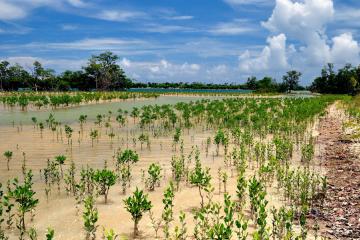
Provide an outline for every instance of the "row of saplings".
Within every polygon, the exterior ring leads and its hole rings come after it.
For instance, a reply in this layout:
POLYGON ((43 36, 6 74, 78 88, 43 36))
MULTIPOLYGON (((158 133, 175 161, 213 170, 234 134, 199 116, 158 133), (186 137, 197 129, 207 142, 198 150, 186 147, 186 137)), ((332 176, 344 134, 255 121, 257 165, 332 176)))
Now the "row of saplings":
MULTIPOLYGON (((157 239, 161 228, 166 239, 185 239, 190 236, 187 230, 185 218, 185 213, 181 212, 179 216, 179 225, 172 229, 173 215, 173 204, 175 192, 179 190, 179 181, 185 181, 198 189, 201 200, 200 208, 193 211, 195 226, 192 236, 198 239, 230 239, 236 235, 238 239, 246 239, 248 235, 248 221, 242 213, 245 202, 246 189, 248 188, 251 210, 251 218, 256 226, 256 230, 253 235, 253 239, 305 239, 307 235, 306 216, 311 202, 316 194, 325 190, 310 193, 309 189, 318 184, 317 178, 311 177, 308 170, 303 172, 290 170, 287 163, 291 146, 286 147, 286 141, 277 140, 277 146, 276 157, 281 164, 274 163, 269 153, 260 155, 264 159, 260 161, 259 176, 246 181, 245 170, 248 166, 243 154, 233 154, 233 164, 237 171, 237 185, 236 200, 232 200, 230 195, 226 191, 227 176, 219 177, 219 193, 221 188, 220 184, 224 183, 224 201, 223 205, 213 201, 214 189, 211 184, 211 176, 208 168, 204 168, 200 162, 200 151, 196 148, 191 152, 186 162, 182 145, 180 149, 180 155, 172 158, 172 176, 176 186, 171 182, 164 192, 162 217, 157 219, 151 210, 152 205, 145 193, 137 188, 133 194, 124 200, 125 208, 131 215, 134 222, 134 236, 139 235, 138 226, 140 221, 145 212, 150 212, 151 223, 157 239), (269 172, 264 171, 262 166, 272 165, 270 173, 277 175, 279 187, 284 189, 284 196, 290 195, 294 199, 307 194, 303 202, 292 202, 295 207, 291 209, 272 209, 272 230, 268 229, 268 218, 266 194, 266 176, 269 172), (295 236, 293 225, 294 219, 298 219, 301 227, 301 232, 299 236, 295 236), (189 170, 193 153, 195 157, 195 166, 189 170), (299 179, 307 179, 301 185, 295 186, 299 179), (265 155, 269 156, 269 160, 265 160, 265 155)), ((45 193, 48 198, 56 186, 59 194, 61 190, 62 180, 65 184, 66 192, 75 196, 78 212, 83 204, 83 216, 86 239, 95 239, 98 226, 98 211, 95 205, 95 201, 98 195, 103 195, 106 204, 110 188, 117 182, 121 183, 123 194, 130 186, 132 165, 140 159, 138 155, 134 150, 127 149, 118 153, 115 160, 115 171, 110 170, 106 161, 104 168, 96 170, 88 167, 81 170, 80 179, 76 180, 76 168, 73 161, 64 173, 63 166, 67 160, 65 156, 59 155, 53 160, 48 160, 47 166, 41 174, 45 183, 45 193)), ((30 239, 37 239, 37 234, 34 228, 26 230, 25 215, 30 214, 30 222, 34 219, 35 211, 38 201, 32 188, 32 172, 26 170, 26 160, 24 156, 23 168, 23 184, 16 179, 8 182, 6 193, 1 192, 1 200, 0 209, 1 223, 5 222, 9 230, 13 227, 13 219, 16 218, 16 226, 19 230, 21 239, 25 239, 26 234, 30 239), (16 213, 11 209, 18 208, 16 213)), ((148 177, 143 179, 148 190, 152 191, 160 184, 161 168, 159 164, 150 164, 148 171, 148 177)), ((104 239, 114 239, 118 236, 113 230, 104 231, 104 239)), ((52 239, 55 231, 48 229, 47 239, 52 239)), ((7 239, 5 232, 1 227, 1 239, 7 239)))

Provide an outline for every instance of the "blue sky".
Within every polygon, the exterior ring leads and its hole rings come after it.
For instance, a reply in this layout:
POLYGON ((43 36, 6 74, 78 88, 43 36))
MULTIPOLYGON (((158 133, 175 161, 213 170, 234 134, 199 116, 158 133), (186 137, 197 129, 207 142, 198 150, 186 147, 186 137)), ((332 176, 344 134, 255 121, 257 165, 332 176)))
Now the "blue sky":
POLYGON ((196 81, 218 83, 243 83, 248 76, 254 75, 258 77, 269 75, 281 80, 281 76, 291 68, 303 72, 302 83, 307 84, 311 82, 326 62, 334 62, 338 67, 346 63, 359 64, 360 1, 356 0, 197 0, 190 1, 178 0, 26 0, 0 0, 0 58, 30 68, 33 60, 39 60, 47 67, 55 69, 58 73, 66 69, 79 70, 91 55, 110 50, 120 56, 119 63, 132 78, 144 82, 184 81, 191 82, 196 81))

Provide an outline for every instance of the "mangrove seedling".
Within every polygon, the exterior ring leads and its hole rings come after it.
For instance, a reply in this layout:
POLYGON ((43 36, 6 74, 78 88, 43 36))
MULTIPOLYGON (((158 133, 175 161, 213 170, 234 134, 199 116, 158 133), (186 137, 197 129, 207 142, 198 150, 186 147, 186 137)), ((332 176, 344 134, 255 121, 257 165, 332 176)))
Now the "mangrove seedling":
POLYGON ((134 222, 134 236, 138 236, 138 226, 139 222, 143 216, 144 213, 151 210, 152 206, 151 201, 148 200, 148 195, 143 193, 143 191, 136 188, 136 189, 132 196, 131 196, 124 200, 125 205, 125 209, 130 213, 134 222))
POLYGON ((84 207, 83 216, 84 224, 84 228, 86 232, 86 239, 88 240, 92 239, 93 240, 96 238, 96 231, 98 227, 97 223, 98 219, 98 211, 96 207, 94 206, 95 204, 94 196, 90 195, 84 199, 84 207))
POLYGON ((6 157, 7 163, 7 168, 8 172, 10 169, 10 165, 9 167, 11 159, 13 155, 13 152, 11 151, 5 151, 4 154, 5 159, 6 157))
POLYGON ((147 180, 147 185, 150 191, 154 191, 155 187, 156 184, 160 185, 161 173, 161 166, 158 164, 152 163, 149 167, 148 172, 149 176, 147 180))
POLYGON ((116 175, 113 171, 107 169, 103 169, 101 170, 97 170, 94 175, 93 178, 94 181, 98 186, 100 190, 100 195, 104 195, 105 199, 105 204, 107 203, 107 199, 110 187, 114 185, 115 185, 117 176, 116 175))

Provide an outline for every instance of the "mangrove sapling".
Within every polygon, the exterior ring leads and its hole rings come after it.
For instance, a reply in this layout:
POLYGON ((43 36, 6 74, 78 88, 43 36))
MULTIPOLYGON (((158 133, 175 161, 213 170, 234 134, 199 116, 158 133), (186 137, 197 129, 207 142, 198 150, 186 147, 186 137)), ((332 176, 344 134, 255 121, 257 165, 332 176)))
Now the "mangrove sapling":
POLYGON ((84 228, 86 232, 86 238, 87 240, 91 239, 94 240, 96 237, 96 231, 98 227, 97 223, 98 219, 98 211, 96 207, 94 206, 95 204, 94 196, 90 195, 85 198, 84 203, 83 219, 84 221, 84 228))
POLYGON ((93 181, 94 177, 95 171, 87 165, 86 169, 82 169, 80 173, 80 177, 81 175, 79 186, 83 185, 86 193, 89 195, 94 195, 95 186, 93 181))
POLYGON ((95 120, 94 124, 99 126, 100 127, 101 127, 102 119, 103 121, 103 116, 100 114, 99 113, 96 117, 96 122, 95 120))
POLYGON ((34 228, 30 228, 28 232, 28 233, 30 240, 37 240, 38 235, 36 229, 34 228))
POLYGON ((155 239, 158 239, 158 232, 161 226, 163 218, 162 220, 161 218, 157 220, 157 218, 156 220, 154 214, 150 209, 149 214, 149 215, 152 227, 154 229, 155 233, 155 239))
POLYGON ((180 190, 179 189, 179 186, 184 174, 184 170, 183 161, 181 158, 176 158, 178 157, 174 156, 173 155, 171 163, 172 169, 172 175, 174 180, 176 184, 176 191, 180 190))
POLYGON ((12 183, 14 188, 10 193, 11 198, 14 199, 15 202, 17 206, 18 214, 18 221, 17 228, 19 229, 20 233, 20 239, 23 239, 26 232, 26 226, 25 219, 26 213, 31 212, 37 205, 39 201, 38 199, 34 198, 34 197, 36 193, 33 191, 32 186, 33 185, 32 178, 33 176, 31 171, 27 172, 26 177, 23 184, 19 183, 18 179, 15 178, 12 183))
POLYGON ((7 187, 7 193, 3 195, 2 203, 3 211, 5 208, 7 230, 8 229, 11 229, 14 222, 15 215, 12 211, 12 210, 14 206, 14 199, 11 198, 10 180, 8 180, 7 187))
POLYGON ((121 165, 119 171, 119 178, 121 182, 122 190, 122 191, 125 196, 127 187, 130 182, 131 178, 131 172, 129 168, 125 165, 121 165))
POLYGON ((236 195, 238 199, 238 206, 239 210, 242 210, 242 208, 245 202, 245 197, 247 185, 247 182, 244 176, 244 174, 242 174, 238 176, 237 180, 236 191, 236 195))
POLYGON ((94 140, 98 138, 99 134, 98 130, 91 130, 90 132, 90 136, 92 143, 92 148, 94 145, 94 140))
POLYGON ((65 134, 68 141, 68 144, 72 143, 71 137, 72 137, 73 130, 70 126, 66 125, 64 126, 65 130, 65 134))
POLYGON ((191 172, 189 177, 190 179, 190 183, 198 188, 199 194, 201 198, 201 208, 205 207, 204 206, 204 198, 202 192, 205 188, 209 186, 211 178, 211 176, 209 172, 210 170, 209 168, 203 169, 201 165, 200 159, 196 159, 196 164, 195 169, 191 172))
POLYGON ((150 191, 154 191, 155 187, 155 185, 160 185, 161 174, 161 170, 162 170, 160 165, 158 164, 153 163, 149 166, 148 171, 149 176, 147 180, 147 185, 150 191))
POLYGON ((209 148, 211 144, 211 139, 209 136, 206 141, 206 149, 205 147, 206 153, 206 157, 208 157, 209 149, 209 148))
POLYGON ((175 152, 176 152, 176 147, 180 140, 181 134, 181 128, 176 128, 175 133, 173 137, 173 144, 175 152))
POLYGON ((231 196, 226 193, 224 195, 224 216, 221 216, 219 220, 219 221, 214 222, 216 223, 208 229, 208 234, 209 239, 231 239, 232 237, 233 231, 232 229, 234 224, 235 202, 232 201, 230 197, 231 196))
POLYGON ((114 185, 115 185, 117 176, 116 175, 113 171, 106 169, 101 169, 103 170, 98 170, 94 173, 93 178, 94 182, 98 185, 100 195, 104 195, 105 200, 105 204, 107 203, 107 199, 110 187, 114 185))
POLYGON ((306 239, 308 233, 308 229, 307 228, 306 223, 308 211, 308 207, 305 205, 304 204, 301 208, 301 212, 300 214, 299 221, 301 229, 301 239, 304 240, 306 239))
POLYGON ((140 143, 141 149, 142 151, 143 147, 143 144, 149 141, 149 136, 146 134, 142 133, 139 137, 138 139, 140 143))
POLYGON ((61 175, 62 179, 64 177, 63 172, 63 167, 61 167, 65 164, 66 158, 67 160, 66 156, 62 155, 59 155, 55 157, 55 161, 58 165, 60 167, 61 175))
POLYGON ((224 152, 226 156, 229 142, 229 140, 228 138, 222 129, 219 129, 216 134, 214 138, 214 142, 216 145, 217 146, 216 151, 216 155, 219 156, 219 150, 220 144, 224 146, 224 152))
POLYGON ((136 118, 139 117, 140 113, 140 111, 137 107, 133 107, 132 111, 131 111, 130 115, 133 119, 134 124, 135 124, 136 118))
POLYGON ((103 239, 106 240, 114 240, 118 239, 119 235, 115 233, 113 229, 107 230, 104 229, 104 234, 103 239))
POLYGON ((117 154, 117 166, 122 167, 126 166, 127 168, 127 173, 129 177, 126 179, 129 180, 129 184, 130 186, 130 182, 131 178, 130 179, 131 173, 131 165, 139 161, 139 157, 137 153, 134 151, 130 149, 127 149, 117 154))
POLYGON ((70 165, 70 167, 65 174, 65 178, 64 179, 66 186, 66 190, 68 194, 72 192, 75 197, 76 191, 76 183, 75 179, 76 169, 75 163, 72 161, 70 165))
POLYGON ((241 214, 237 220, 235 220, 235 225, 237 229, 236 231, 237 239, 240 240, 246 240, 248 236, 247 227, 248 229, 248 220, 244 220, 244 216, 242 215, 241 214))
POLYGON ((4 154, 3 154, 7 161, 7 168, 8 172, 10 170, 10 166, 9 166, 11 159, 13 155, 13 152, 11 151, 5 151, 4 154))
POLYGON ((80 127, 81 131, 83 131, 83 126, 85 122, 86 124, 87 116, 88 115, 80 115, 79 119, 80 127))
POLYGON ((31 119, 34 126, 34 130, 36 128, 37 124, 37 118, 36 117, 32 117, 31 119))
POLYGON ((55 236, 55 231, 51 228, 47 228, 47 231, 45 236, 46 238, 46 240, 53 240, 55 236))
POLYGON ((115 132, 114 134, 113 129, 111 129, 111 131, 108 135, 110 139, 110 143, 112 146, 113 142, 113 138, 115 137, 115 132))
POLYGON ((218 169, 218 177, 217 175, 218 179, 218 186, 219 192, 218 192, 220 196, 221 192, 222 178, 222 171, 220 166, 218 169))
POLYGON ((172 182, 171 181, 169 185, 164 192, 162 201, 164 205, 163 211, 162 214, 162 220, 163 220, 165 224, 163 229, 165 237, 168 238, 169 238, 170 234, 170 223, 173 219, 173 211, 174 203, 173 203, 175 195, 174 191, 174 187, 172 182))
POLYGON ((3 201, 4 193, 2 189, 2 185, 0 182, 0 239, 6 239, 5 237, 5 233, 2 225, 5 220, 4 215, 4 206, 3 201))
POLYGON ((267 215, 266 207, 268 203, 268 202, 265 198, 266 193, 265 191, 261 191, 258 196, 257 208, 257 222, 256 220, 257 226, 257 230, 254 234, 254 240, 263 240, 270 239, 270 238, 267 227, 267 219, 266 221, 267 215))
POLYGON ((148 195, 143 193, 143 191, 136 188, 136 189, 132 196, 131 196, 124 200, 125 208, 131 215, 134 222, 134 236, 136 237, 138 234, 138 224, 142 217, 144 213, 151 210, 152 206, 151 201, 148 200, 148 195))
POLYGON ((178 240, 186 240, 187 238, 187 230, 185 218, 186 216, 184 212, 182 211, 180 211, 179 217, 180 227, 178 226, 176 226, 174 231, 174 235, 173 239, 178 240))
POLYGON ((116 120, 119 124, 119 128, 123 127, 125 124, 125 119, 123 115, 121 114, 119 114, 116 118, 116 120))
POLYGON ((222 172, 222 181, 224 188, 224 193, 227 193, 227 186, 228 176, 226 172, 224 172, 226 171, 222 172))

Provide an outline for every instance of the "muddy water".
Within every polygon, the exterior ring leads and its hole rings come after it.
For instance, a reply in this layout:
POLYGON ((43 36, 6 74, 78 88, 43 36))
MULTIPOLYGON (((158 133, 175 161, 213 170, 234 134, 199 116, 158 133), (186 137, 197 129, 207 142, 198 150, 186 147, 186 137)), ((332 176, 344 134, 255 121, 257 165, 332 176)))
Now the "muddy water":
POLYGON ((97 114, 104 114, 110 111, 116 113, 119 108, 129 111, 134 107, 138 107, 139 108, 145 105, 151 105, 156 104, 160 105, 165 104, 175 104, 179 102, 187 102, 199 100, 204 98, 209 99, 220 99, 224 97, 217 97, 211 96, 207 97, 195 96, 161 96, 157 98, 129 100, 108 102, 96 104, 83 105, 69 108, 35 110, 21 111, 18 109, 12 109, 4 108, 4 106, 0 106, 0 125, 6 125, 19 124, 31 124, 31 117, 36 117, 40 121, 45 121, 48 117, 50 113, 54 114, 55 118, 62 123, 68 124, 77 121, 80 115, 87 115, 89 120, 94 120, 97 114))

